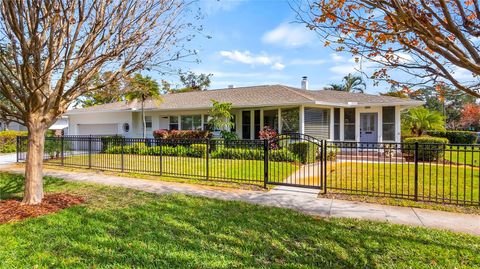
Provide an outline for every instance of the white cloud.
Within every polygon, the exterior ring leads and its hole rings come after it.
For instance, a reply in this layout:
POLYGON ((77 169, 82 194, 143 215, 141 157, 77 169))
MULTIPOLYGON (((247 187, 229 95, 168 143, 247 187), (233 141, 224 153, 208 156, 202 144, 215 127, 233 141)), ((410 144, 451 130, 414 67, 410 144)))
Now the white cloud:
POLYGON ((273 69, 277 70, 281 70, 286 66, 281 63, 281 57, 270 56, 266 54, 255 55, 248 51, 243 51, 243 52, 236 50, 231 51, 219 51, 220 56, 224 57, 231 61, 237 62, 254 66, 258 65, 262 65, 269 66, 273 69))
POLYGON ((454 78, 460 81, 472 81, 476 79, 471 71, 468 70, 457 66, 455 66, 452 71, 452 74, 454 78))
POLYGON ((232 79, 257 79, 264 80, 262 79, 275 80, 287 80, 291 78, 291 76, 278 72, 229 72, 214 70, 194 70, 195 73, 200 73, 213 74, 213 78, 212 81, 216 81, 218 79, 224 79, 225 81, 229 81, 232 79))
POLYGON ((347 59, 343 56, 339 55, 335 53, 331 53, 333 54, 330 54, 331 60, 334 62, 345 62, 346 60, 347 59))
POLYGON ((286 47, 296 47, 303 46, 309 44, 316 39, 315 33, 307 28, 303 25, 299 24, 292 24, 282 23, 274 29, 265 33, 262 38, 263 43, 278 45, 286 47))
POLYGON ((278 62, 274 64, 271 66, 272 69, 277 70, 283 70, 285 67, 285 65, 278 62))

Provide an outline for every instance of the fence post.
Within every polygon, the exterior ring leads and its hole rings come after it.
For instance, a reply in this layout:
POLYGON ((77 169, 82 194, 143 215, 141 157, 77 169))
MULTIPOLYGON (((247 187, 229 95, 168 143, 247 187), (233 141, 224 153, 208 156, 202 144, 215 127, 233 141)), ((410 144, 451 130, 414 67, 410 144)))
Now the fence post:
POLYGON ((121 143, 121 171, 123 174, 124 170, 124 151, 125 137, 122 136, 121 143))
POLYGON ((60 138, 61 142, 61 165, 64 166, 64 138, 63 134, 60 138))
POLYGON ((88 142, 88 163, 90 169, 92 165, 92 135, 89 135, 88 142))
POLYGON ((17 164, 19 162, 19 158, 20 144, 20 136, 17 136, 16 139, 16 160, 17 164))
POLYGON ((163 174, 163 139, 161 138, 158 139, 159 143, 160 150, 159 154, 161 155, 159 157, 160 161, 159 166, 160 164, 160 176, 164 175, 163 174))
POLYGON ((208 137, 206 140, 206 180, 209 180, 209 162, 210 146, 210 140, 208 137))
POLYGON ((414 147, 414 186, 414 200, 417 201, 418 201, 418 155, 419 143, 417 142, 415 142, 414 147))
POLYGON ((268 157, 269 149, 269 144, 267 139, 264 139, 264 188, 267 188, 267 184, 269 179, 269 172, 268 174, 269 166, 269 155, 268 157))
POLYGON ((322 140, 321 147, 322 145, 322 153, 323 157, 321 165, 322 165, 322 168, 321 173, 322 171, 321 177, 323 177, 323 194, 327 194, 327 153, 327 142, 326 140, 322 140))

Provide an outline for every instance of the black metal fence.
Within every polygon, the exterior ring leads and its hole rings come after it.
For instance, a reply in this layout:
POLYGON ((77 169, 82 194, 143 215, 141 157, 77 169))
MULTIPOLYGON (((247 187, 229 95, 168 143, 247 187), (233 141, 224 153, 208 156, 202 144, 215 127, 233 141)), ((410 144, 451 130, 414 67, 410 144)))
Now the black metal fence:
MULTIPOLYGON (((175 176, 200 179, 253 184, 265 186, 268 178, 274 181, 280 182, 299 167, 295 162, 294 155, 281 150, 270 150, 268 140, 234 140, 228 141, 212 139, 168 139, 76 136, 65 136, 61 137, 47 137, 45 143, 45 150, 44 159, 47 164, 74 167, 165 176, 175 176)), ((26 159, 26 137, 19 137, 17 141, 17 160, 22 161, 26 159)))
MULTIPOLYGON (((268 184, 306 187, 322 189, 324 193, 354 194, 385 197, 451 204, 480 206, 480 145, 452 145, 442 144, 333 142, 321 141, 303 134, 286 134, 271 140, 234 140, 228 141, 211 139, 177 140, 82 136, 46 137, 44 161, 48 164, 75 167, 165 176, 172 176, 253 184, 264 186, 268 184)), ((24 161, 26 156, 26 137, 18 137, 17 142, 17 161, 24 161)))
POLYGON ((327 162, 327 168, 326 185, 329 192, 356 194, 407 199, 422 201, 463 205, 480 205, 480 145, 399 143, 362 143, 328 142, 331 150, 331 157, 327 162))

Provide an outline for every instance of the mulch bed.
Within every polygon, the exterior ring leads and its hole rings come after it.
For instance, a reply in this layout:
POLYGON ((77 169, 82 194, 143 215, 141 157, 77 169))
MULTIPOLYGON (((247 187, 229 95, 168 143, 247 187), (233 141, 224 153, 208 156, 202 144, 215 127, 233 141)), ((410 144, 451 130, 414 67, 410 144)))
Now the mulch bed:
POLYGON ((81 197, 68 194, 60 193, 55 194, 46 195, 43 200, 41 204, 37 205, 27 205, 21 204, 21 201, 17 200, 8 200, 0 201, 0 224, 30 218, 36 217, 52 213, 54 213, 66 208, 83 203, 85 200, 81 197))

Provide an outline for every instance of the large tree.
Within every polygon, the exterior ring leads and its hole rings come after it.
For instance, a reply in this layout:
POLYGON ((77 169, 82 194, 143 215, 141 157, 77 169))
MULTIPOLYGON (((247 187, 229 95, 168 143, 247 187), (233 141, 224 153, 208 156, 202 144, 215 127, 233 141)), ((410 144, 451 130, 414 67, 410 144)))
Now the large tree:
POLYGON ((306 7, 298 5, 299 17, 310 29, 316 31, 325 41, 325 46, 332 46, 338 51, 346 51, 352 53, 357 61, 364 59, 378 64, 376 69, 372 73, 372 77, 378 80, 386 80, 393 84, 403 83, 409 85, 443 82, 474 96, 480 97, 480 19, 480 6, 478 0, 469 0, 465 1, 455 0, 451 1, 441 0, 393 0, 389 1, 353 0, 315 0, 306 7), (392 76, 391 70, 406 72, 409 76, 404 80, 394 79, 401 76, 392 76))
POLYGON ((26 161, 24 203, 37 204, 42 201, 43 195, 42 171, 43 165, 44 137, 47 129, 58 117, 64 113, 72 102, 85 93, 100 90, 113 84, 119 79, 140 70, 165 64, 190 53, 181 45, 186 41, 191 39, 191 19, 196 17, 185 14, 190 11, 190 2, 179 0, 46 0, 39 1, 0 1, 0 92, 9 102, 8 106, 0 104, 0 110, 8 116, 19 121, 28 128, 28 141, 26 161), (101 83, 94 85, 90 83, 95 75, 107 71, 112 71, 101 83))

